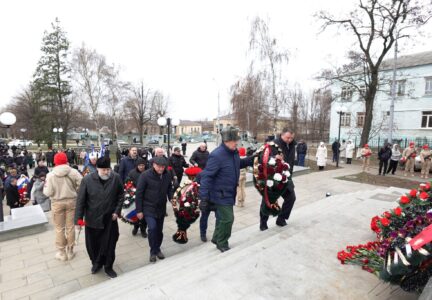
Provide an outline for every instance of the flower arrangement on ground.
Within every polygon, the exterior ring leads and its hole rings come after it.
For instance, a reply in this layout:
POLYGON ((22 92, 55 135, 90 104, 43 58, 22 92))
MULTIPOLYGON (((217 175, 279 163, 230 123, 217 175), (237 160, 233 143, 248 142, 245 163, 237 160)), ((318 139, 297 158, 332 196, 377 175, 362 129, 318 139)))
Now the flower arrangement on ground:
POLYGON ((375 274, 382 280, 399 286, 406 291, 421 292, 432 274, 432 224, 432 204, 431 183, 420 184, 419 189, 414 189, 399 198, 399 206, 378 216, 373 217, 370 225, 371 229, 377 236, 377 240, 364 245, 354 246, 348 246, 346 250, 339 252, 337 256, 341 263, 359 265, 365 270, 375 274))

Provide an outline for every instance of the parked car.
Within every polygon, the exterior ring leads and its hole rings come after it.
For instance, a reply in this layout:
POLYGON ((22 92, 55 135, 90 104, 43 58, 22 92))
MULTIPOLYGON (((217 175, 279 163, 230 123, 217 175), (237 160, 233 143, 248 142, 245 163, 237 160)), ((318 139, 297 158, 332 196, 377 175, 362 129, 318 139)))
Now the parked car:
POLYGON ((12 140, 12 141, 8 143, 9 148, 10 147, 14 146, 19 147, 31 147, 33 144, 33 142, 28 140, 12 140))
POLYGON ((128 143, 123 140, 117 140, 117 142, 116 140, 117 144, 122 145, 127 145, 128 143))

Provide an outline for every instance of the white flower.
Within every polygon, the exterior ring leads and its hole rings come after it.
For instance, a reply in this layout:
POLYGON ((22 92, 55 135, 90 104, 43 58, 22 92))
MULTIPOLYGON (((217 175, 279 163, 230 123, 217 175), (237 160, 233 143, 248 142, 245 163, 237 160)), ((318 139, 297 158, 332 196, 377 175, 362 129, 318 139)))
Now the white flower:
POLYGON ((284 174, 287 178, 290 177, 291 173, 288 171, 284 171, 284 174))
POLYGON ((272 157, 269 161, 268 163, 270 166, 274 166, 276 164, 276 160, 272 157))
POLYGON ((184 207, 190 207, 190 203, 189 202, 185 202, 184 205, 184 207))
POLYGON ((267 180, 266 185, 267 183, 267 186, 271 188, 272 186, 273 188, 274 182, 271 180, 267 180))
POLYGON ((128 200, 124 201, 125 206, 126 205, 129 205, 131 203, 129 202, 131 201, 128 200))
POLYGON ((133 187, 132 192, 136 192, 136 188, 134 188, 133 187))
POLYGON ((280 173, 276 173, 276 175, 275 173, 273 179, 276 181, 281 181, 282 179, 282 175, 280 173))

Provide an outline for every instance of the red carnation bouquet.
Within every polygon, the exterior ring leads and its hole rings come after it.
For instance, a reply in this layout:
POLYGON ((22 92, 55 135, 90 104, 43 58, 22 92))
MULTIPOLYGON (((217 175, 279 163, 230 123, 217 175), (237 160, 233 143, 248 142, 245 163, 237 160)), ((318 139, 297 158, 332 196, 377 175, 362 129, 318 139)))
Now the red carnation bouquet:
POLYGON ((256 153, 256 156, 254 162, 254 181, 255 187, 262 196, 263 198, 261 209, 261 213, 265 215, 271 215, 275 216, 279 214, 281 209, 277 201, 280 196, 286 191, 289 182, 291 178, 290 167, 287 163, 277 157, 278 155, 282 155, 282 150, 273 142, 269 142, 261 147, 256 153))
POLYGON ((199 196, 199 184, 193 180, 202 170, 199 168, 193 167, 185 170, 185 173, 188 175, 189 179, 176 190, 172 204, 176 221, 178 227, 177 231, 173 236, 173 241, 180 244, 184 244, 188 242, 187 229, 199 218, 200 214, 198 204, 199 206, 198 194, 199 196))
POLYGON ((342 264, 349 264, 360 265, 363 269, 376 275, 383 281, 400 286, 403 290, 421 292, 432 273, 432 192, 430 183, 421 183, 418 189, 413 189, 399 198, 399 206, 384 212, 380 215, 372 218, 370 225, 371 230, 377 235, 376 241, 362 245, 346 247, 346 250, 340 251, 337 256, 342 264))

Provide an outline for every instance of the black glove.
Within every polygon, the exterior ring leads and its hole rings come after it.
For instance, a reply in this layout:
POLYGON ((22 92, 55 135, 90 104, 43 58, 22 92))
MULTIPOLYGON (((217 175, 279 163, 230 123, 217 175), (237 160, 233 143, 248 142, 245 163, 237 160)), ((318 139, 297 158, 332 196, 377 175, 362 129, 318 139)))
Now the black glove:
POLYGON ((209 201, 206 199, 201 199, 200 204, 199 202, 199 207, 201 211, 208 211, 209 207, 209 201))

